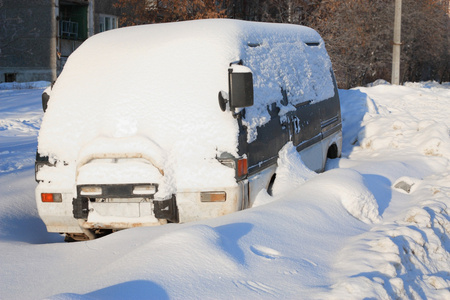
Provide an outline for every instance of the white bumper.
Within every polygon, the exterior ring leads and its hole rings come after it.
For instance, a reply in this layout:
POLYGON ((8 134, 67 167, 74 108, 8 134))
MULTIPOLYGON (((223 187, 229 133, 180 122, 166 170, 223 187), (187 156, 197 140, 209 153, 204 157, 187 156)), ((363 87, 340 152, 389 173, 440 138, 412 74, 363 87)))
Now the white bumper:
MULTIPOLYGON (((85 229, 112 229, 117 230, 135 227, 146 226, 154 226, 166 224, 168 220, 162 219, 157 219, 154 215, 154 205, 153 201, 137 202, 88 202, 89 213, 87 219, 80 222, 74 216, 73 209, 73 200, 77 195, 71 190, 58 190, 50 188, 46 185, 39 184, 36 190, 37 207, 41 218, 47 227, 48 232, 73 233, 82 233, 81 225, 85 229), (41 201, 41 193, 62 193, 62 202, 55 202, 50 203, 41 201)), ((180 223, 202 220, 216 217, 228 214, 245 208, 246 204, 246 182, 240 182, 234 187, 219 189, 226 193, 226 201, 220 202, 201 202, 201 191, 181 191, 176 194, 176 204, 178 209, 179 219, 180 223)))

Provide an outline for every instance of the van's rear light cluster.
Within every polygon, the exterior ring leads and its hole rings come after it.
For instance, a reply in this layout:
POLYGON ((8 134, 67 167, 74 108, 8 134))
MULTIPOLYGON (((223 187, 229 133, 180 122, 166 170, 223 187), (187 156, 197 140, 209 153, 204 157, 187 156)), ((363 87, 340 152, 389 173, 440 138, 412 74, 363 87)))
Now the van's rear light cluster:
POLYGON ((237 165, 238 165, 237 172, 238 177, 242 177, 248 174, 248 167, 247 158, 242 158, 237 161, 238 162, 237 165))
POLYGON ((237 159, 233 157, 228 158, 218 158, 221 164, 222 164, 230 168, 235 169, 235 175, 236 179, 244 179, 248 174, 248 161, 246 157, 242 157, 238 159, 237 159))
POLYGON ((226 193, 222 191, 215 191, 213 192, 201 192, 201 202, 225 202, 226 200, 226 193))
POLYGON ((41 193, 41 198, 42 202, 50 203, 53 202, 62 202, 62 194, 60 193, 41 193))

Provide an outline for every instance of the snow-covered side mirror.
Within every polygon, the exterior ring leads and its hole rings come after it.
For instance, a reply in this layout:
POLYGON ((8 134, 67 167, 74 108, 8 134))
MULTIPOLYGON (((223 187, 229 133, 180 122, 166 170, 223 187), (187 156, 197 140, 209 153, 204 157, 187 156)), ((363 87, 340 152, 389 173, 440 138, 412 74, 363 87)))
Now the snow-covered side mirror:
POLYGON ((230 109, 232 112, 236 108, 248 107, 253 105, 254 101, 253 92, 253 78, 252 73, 250 69, 244 66, 240 65, 232 65, 229 69, 229 94, 223 91, 219 92, 219 104, 222 111, 226 111, 226 103, 229 103, 230 109))

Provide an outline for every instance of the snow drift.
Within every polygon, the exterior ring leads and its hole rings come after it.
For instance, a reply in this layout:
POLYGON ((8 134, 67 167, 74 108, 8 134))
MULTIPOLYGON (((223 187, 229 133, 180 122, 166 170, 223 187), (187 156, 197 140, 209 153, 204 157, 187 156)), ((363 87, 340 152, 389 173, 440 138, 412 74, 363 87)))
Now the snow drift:
MULTIPOLYGON (((286 172, 295 179, 291 187, 286 180, 275 196, 259 207, 203 222, 124 230, 94 241, 64 244, 60 235, 47 233, 37 214, 34 199, 33 161, 36 144, 36 127, 41 117, 39 90, 0 90, 0 151, 0 284, 0 299, 148 299, 248 298, 269 299, 360 299, 365 298, 388 299, 448 299, 450 295, 450 252, 449 230, 450 180, 449 157, 447 153, 450 98, 450 86, 430 83, 397 86, 388 85, 340 91, 344 123, 344 157, 329 162, 327 173, 310 176, 296 167, 286 172), (416 138, 420 139, 430 151, 417 147, 416 138), (410 187, 409 191, 396 185, 401 181, 410 187), (442 142, 438 145, 428 142, 436 137, 442 142), (375 141, 375 147, 369 147, 369 140, 375 141), (428 127, 428 135, 423 135, 421 131, 428 127)), ((287 166, 300 159, 286 152, 284 157, 287 166)))

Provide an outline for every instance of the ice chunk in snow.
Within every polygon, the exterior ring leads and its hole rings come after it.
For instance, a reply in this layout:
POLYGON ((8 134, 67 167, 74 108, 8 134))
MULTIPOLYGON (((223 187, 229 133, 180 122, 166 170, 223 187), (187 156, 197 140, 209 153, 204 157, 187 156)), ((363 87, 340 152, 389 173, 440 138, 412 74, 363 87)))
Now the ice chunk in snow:
POLYGON ((412 192, 415 188, 416 183, 418 183, 419 179, 407 177, 402 177, 398 179, 397 179, 393 186, 395 188, 398 190, 402 190, 408 193, 412 192))

